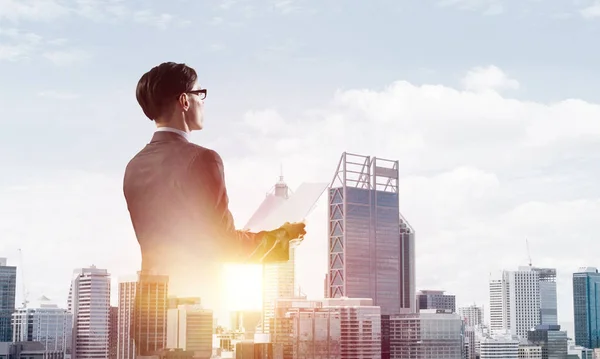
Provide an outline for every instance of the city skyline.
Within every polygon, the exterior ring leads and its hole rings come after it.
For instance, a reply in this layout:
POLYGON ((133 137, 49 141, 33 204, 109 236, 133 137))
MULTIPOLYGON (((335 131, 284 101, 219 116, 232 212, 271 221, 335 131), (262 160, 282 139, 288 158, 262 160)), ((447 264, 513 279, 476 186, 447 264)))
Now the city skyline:
MULTIPOLYGON (((44 294, 60 305, 66 301, 71 270, 93 264, 111 271, 114 290, 117 277, 137 272, 141 259, 122 196, 122 176, 126 161, 148 141, 154 128, 135 103, 134 86, 140 75, 163 60, 183 61, 198 69, 201 84, 209 89, 204 132, 191 134, 192 141, 218 151, 223 156, 231 206, 238 228, 248 219, 283 167, 291 188, 304 181, 328 181, 342 151, 398 159, 400 209, 418 233, 416 245, 416 289, 444 289, 456 295, 458 307, 477 302, 487 308, 487 273, 528 264, 527 238, 534 266, 557 268, 559 323, 572 334, 573 310, 571 276, 580 266, 598 266, 596 232, 600 209, 597 162, 600 151, 600 85, 597 81, 599 50, 593 45, 600 23, 594 15, 592 1, 432 1, 392 3, 384 0, 340 6, 335 2, 220 1, 206 8, 182 0, 179 7, 156 1, 133 3, 111 0, 111 6, 103 8, 100 1, 9 1, 0 16, 0 106, 3 110, 0 165, 7 175, 0 178, 2 240, 0 254, 25 270, 25 285, 17 284, 18 304, 25 286, 33 299, 44 294), (185 40, 179 40, 182 32, 196 34, 185 40), (364 15, 377 14, 375 22, 364 15), (359 31, 354 24, 365 21, 359 31)), ((326 205, 323 200, 308 221, 309 234, 297 253, 298 283, 310 297, 321 297, 326 269, 326 205)))

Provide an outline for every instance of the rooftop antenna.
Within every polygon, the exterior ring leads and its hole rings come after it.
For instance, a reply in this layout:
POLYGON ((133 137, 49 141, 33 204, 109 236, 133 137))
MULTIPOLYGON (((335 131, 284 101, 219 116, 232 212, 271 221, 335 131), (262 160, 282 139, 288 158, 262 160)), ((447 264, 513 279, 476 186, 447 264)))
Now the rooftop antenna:
POLYGON ((18 249, 18 250, 21 273, 21 283, 22 287, 23 297, 22 308, 26 309, 29 302, 28 298, 29 296, 29 292, 28 294, 27 287, 25 277, 24 263, 23 258, 23 252, 21 248, 18 249))
POLYGON ((528 239, 526 239, 527 252, 529 261, 529 267, 532 267, 532 261, 530 251, 528 239))

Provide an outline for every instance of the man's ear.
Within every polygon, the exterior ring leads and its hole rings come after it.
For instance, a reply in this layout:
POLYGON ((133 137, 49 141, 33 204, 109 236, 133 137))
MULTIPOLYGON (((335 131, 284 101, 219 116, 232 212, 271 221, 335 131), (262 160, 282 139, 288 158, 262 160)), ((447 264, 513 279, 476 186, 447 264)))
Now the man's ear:
POLYGON ((179 105, 181 106, 183 110, 187 111, 189 109, 190 105, 188 97, 188 95, 184 93, 183 93, 179 96, 178 101, 179 105))

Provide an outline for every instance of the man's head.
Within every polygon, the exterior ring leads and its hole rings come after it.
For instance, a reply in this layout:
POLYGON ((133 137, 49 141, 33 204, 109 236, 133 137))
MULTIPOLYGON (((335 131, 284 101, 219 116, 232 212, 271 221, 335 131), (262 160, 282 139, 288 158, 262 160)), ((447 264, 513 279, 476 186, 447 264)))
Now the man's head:
POLYGON ((160 127, 165 126, 173 127, 188 132, 195 130, 203 129, 204 99, 206 95, 206 90, 201 88, 197 81, 197 74, 195 70, 187 65, 170 62, 165 62, 153 68, 142 76, 137 84, 136 97, 145 115, 160 127))

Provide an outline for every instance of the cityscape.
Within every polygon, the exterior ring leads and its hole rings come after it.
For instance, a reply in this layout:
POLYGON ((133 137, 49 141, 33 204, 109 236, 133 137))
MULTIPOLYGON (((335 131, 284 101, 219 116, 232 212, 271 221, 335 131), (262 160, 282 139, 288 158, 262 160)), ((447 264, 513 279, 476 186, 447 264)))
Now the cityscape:
POLYGON ((404 358, 411 359, 600 359, 600 243, 597 238, 600 215, 600 51, 600 0, 206 0, 0 0, 0 359, 326 359, 404 358), (242 264, 227 256, 211 255, 209 244, 222 254, 230 247, 209 231, 218 222, 204 216, 215 209, 224 214, 229 230, 274 231, 290 220, 307 231, 289 250, 289 261, 276 264, 242 264), (191 148, 208 148, 206 156, 187 158, 196 168, 161 160, 161 151, 152 152, 154 177, 140 167, 128 172, 128 164, 153 142, 169 138, 173 150, 183 137, 191 148), (183 77, 142 75, 163 63, 177 63, 183 77), (179 241, 181 213, 194 234, 174 247, 160 239, 179 241), (218 190, 207 184, 205 170, 213 168, 218 190), (218 207, 204 196, 219 193, 218 207), (157 216, 165 231, 156 230, 157 216))
MULTIPOLYGON (((118 288, 111 288, 110 270, 91 266, 73 271, 67 304, 55 303, 45 297, 16 304, 17 267, 0 258, 0 353, 3 358, 82 359, 137 359, 134 339, 144 336, 156 358, 295 358, 495 359, 600 358, 600 273, 596 267, 581 267, 572 277, 575 332, 570 334, 559 325, 555 268, 538 268, 531 264, 503 270, 489 277, 489 304, 458 307, 451 288, 419 290, 415 271, 418 231, 411 226, 400 209, 398 194, 399 178, 398 161, 343 152, 332 181, 324 188, 328 205, 328 238, 320 239, 328 242, 328 271, 314 281, 323 281, 323 297, 309 298, 296 288, 295 247, 290 247, 290 261, 263 265, 262 311, 232 311, 228 325, 218 322, 214 309, 204 306, 201 297, 175 297, 169 295, 169 277, 158 273, 142 273, 119 279, 118 288), (150 300, 135 308, 136 293, 143 293, 150 300), (111 293, 118 290, 118 306, 110 306, 111 293)), ((292 207, 318 200, 302 192, 300 201, 291 201, 294 195, 282 175, 248 224, 270 215, 283 218, 292 207)))

